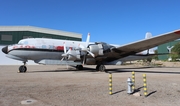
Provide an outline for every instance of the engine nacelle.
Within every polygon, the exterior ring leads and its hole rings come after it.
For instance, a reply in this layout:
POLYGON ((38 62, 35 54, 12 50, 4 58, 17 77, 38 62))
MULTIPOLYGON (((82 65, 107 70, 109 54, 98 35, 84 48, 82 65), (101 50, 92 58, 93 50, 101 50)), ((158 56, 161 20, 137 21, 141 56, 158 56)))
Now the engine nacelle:
POLYGON ((89 45, 89 51, 91 52, 96 56, 100 55, 104 55, 103 52, 103 48, 102 44, 92 44, 94 45, 89 45))
POLYGON ((96 56, 101 56, 106 54, 107 53, 111 52, 111 48, 115 46, 113 46, 103 42, 98 42, 100 43, 97 42, 94 44, 89 45, 89 51, 91 52, 96 56))
POLYGON ((70 50, 72 51, 68 53, 68 60, 72 60, 73 61, 77 60, 81 60, 80 56, 80 52, 77 50, 70 50))

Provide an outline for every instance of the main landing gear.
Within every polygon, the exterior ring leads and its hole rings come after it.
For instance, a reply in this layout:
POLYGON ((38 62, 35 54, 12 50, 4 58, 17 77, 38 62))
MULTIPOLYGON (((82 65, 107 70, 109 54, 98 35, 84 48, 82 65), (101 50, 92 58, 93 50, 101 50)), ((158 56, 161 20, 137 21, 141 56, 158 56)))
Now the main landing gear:
MULTIPOLYGON (((97 65, 96 67, 96 71, 106 72, 106 69, 104 65, 97 65)), ((77 65, 76 68, 78 70, 83 70, 83 66, 81 65, 77 65)))
POLYGON ((19 68, 19 71, 17 72, 21 73, 25 73, 27 71, 26 62, 22 62, 25 64, 23 66, 22 64, 19 68))
POLYGON ((106 69, 104 65, 103 65, 97 65, 96 67, 96 71, 100 71, 105 72, 103 71, 107 72, 105 71, 106 69))
POLYGON ((83 70, 83 66, 81 65, 77 65, 76 68, 78 70, 83 70))

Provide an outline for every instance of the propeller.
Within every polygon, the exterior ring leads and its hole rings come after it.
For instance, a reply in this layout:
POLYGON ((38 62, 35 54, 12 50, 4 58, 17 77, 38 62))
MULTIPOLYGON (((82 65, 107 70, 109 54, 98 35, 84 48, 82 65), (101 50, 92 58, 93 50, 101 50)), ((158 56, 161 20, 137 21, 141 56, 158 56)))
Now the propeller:
POLYGON ((63 59, 62 57, 63 60, 65 58, 63 57, 68 57, 68 56, 71 51, 71 47, 68 51, 67 53, 66 50, 67 52, 65 43, 64 41, 64 54, 62 54, 63 59))
POLYGON ((89 32, 87 37, 85 46, 81 45, 80 44, 81 51, 86 52, 88 52, 92 57, 96 57, 95 56, 92 52, 89 51, 88 47, 90 39, 90 34, 89 32))
POLYGON ((81 49, 81 51, 86 52, 86 53, 83 58, 83 65, 84 65, 86 57, 87 52, 88 53, 93 57, 95 57, 95 55, 91 52, 90 52, 88 47, 90 39, 90 34, 89 32, 87 37, 85 46, 81 45, 79 46, 81 49))
POLYGON ((66 49, 65 41, 63 45, 64 45, 64 54, 62 54, 62 56, 63 58, 60 60, 63 61, 64 59, 66 59, 66 65, 68 70, 68 63, 67 63, 67 58, 68 58, 70 52, 71 52, 71 48, 68 51, 66 49), (67 51, 67 52, 66 51, 67 51))

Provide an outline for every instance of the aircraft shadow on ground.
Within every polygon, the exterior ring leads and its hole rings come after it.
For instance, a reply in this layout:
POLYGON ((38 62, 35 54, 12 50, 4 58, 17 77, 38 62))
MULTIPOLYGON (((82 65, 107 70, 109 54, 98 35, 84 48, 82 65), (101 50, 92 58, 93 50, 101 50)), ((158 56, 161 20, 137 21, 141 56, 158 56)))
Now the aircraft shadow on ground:
MULTIPOLYGON (((130 72, 134 71, 131 69, 135 69, 134 72, 143 73, 154 73, 169 74, 180 74, 180 71, 175 72, 169 71, 157 71, 159 70, 155 71, 148 71, 150 70, 144 71, 145 70, 141 71, 142 70, 138 71, 137 69, 142 69, 153 68, 155 67, 139 67, 137 68, 118 68, 106 69, 106 73, 123 73, 130 72)), ((71 67, 70 69, 62 69, 50 70, 46 70, 42 71, 44 70, 40 71, 28 71, 29 73, 40 72, 100 72, 95 70, 97 69, 93 68, 86 67, 85 66, 83 70, 76 70, 76 69, 71 67)), ((173 68, 171 67, 165 67, 168 68, 173 68)))
MULTIPOLYGON (((180 74, 180 71, 175 71, 177 72, 173 71, 158 71, 160 70, 154 71, 155 70, 151 71, 147 70, 148 71, 144 70, 139 70, 139 71, 136 69, 144 69, 155 68, 157 67, 140 67, 136 68, 114 68, 105 70, 108 72, 106 73, 119 73, 132 72, 132 71, 142 73, 154 73, 169 74, 180 74), (136 70, 133 70, 134 69, 136 70)), ((163 67, 164 68, 172 68, 170 69, 175 68, 179 68, 177 67, 163 67)), ((162 68, 162 67, 158 67, 158 68, 162 68)))
POLYGON ((92 68, 84 67, 84 69, 82 70, 76 70, 75 68, 63 69, 50 70, 38 71, 28 71, 29 73, 42 72, 99 72, 94 69, 96 68, 92 68))
MULTIPOLYGON (((70 66, 70 68, 68 69, 61 69, 51 70, 37 71, 28 71, 29 73, 40 72, 100 72, 98 71, 94 68, 84 67, 83 70, 76 70, 76 67, 74 66, 70 66)), ((117 72, 121 69, 138 69, 149 68, 153 68, 151 67, 140 67, 136 68, 120 68, 106 69, 108 73, 108 71, 113 71, 113 73, 117 72)))

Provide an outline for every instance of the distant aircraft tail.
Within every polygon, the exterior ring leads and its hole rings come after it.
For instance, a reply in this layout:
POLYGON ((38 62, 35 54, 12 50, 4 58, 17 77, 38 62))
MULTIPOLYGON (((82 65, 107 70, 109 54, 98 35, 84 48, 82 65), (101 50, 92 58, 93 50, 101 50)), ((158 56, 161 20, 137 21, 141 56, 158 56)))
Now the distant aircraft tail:
MULTIPOLYGON (((146 50, 142 52, 141 53, 145 55, 151 54, 155 54, 154 49, 152 48, 147 50, 146 50)), ((147 32, 145 36, 145 40, 146 39, 152 38, 152 34, 149 32, 147 32)))
POLYGON ((149 32, 147 32, 145 36, 145 40, 146 39, 152 38, 152 34, 149 32))

